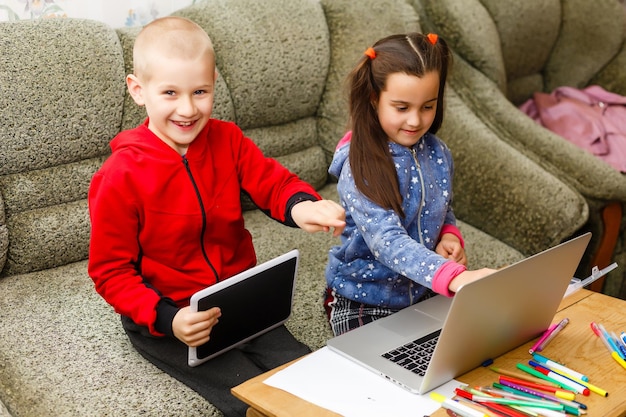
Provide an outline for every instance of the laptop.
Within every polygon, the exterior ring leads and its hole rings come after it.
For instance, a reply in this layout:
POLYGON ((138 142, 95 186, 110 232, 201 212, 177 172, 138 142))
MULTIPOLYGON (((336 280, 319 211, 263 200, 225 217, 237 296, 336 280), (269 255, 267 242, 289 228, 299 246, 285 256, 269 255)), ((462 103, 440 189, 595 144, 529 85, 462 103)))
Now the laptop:
POLYGON ((580 236, 513 264, 481 279, 462 286, 452 299, 439 295, 401 310, 393 315, 378 320, 328 340, 327 347, 414 393, 423 394, 482 364, 535 338, 549 327, 591 237, 590 232, 580 236), (412 352, 418 345, 421 353, 412 352))
POLYGON ((209 341, 202 346, 188 348, 188 365, 194 367, 244 343, 285 323, 289 317, 292 310, 299 255, 299 250, 293 250, 195 293, 190 300, 191 311, 203 311, 216 306, 220 308, 222 313, 218 323, 212 329, 209 341))

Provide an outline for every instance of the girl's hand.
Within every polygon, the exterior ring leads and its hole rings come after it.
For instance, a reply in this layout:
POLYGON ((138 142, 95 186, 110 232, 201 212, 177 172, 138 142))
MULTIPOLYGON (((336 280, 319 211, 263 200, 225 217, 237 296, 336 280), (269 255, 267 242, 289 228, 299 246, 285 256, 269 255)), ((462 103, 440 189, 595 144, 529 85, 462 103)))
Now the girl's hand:
POLYGON ((475 270, 467 270, 463 272, 450 281, 448 288, 450 291, 455 293, 459 290, 461 286, 484 277, 493 273, 497 271, 495 269, 485 268, 475 270))
POLYGON ((442 236, 440 241, 435 248, 435 252, 440 255, 446 258, 463 265, 467 265, 467 260, 466 255, 464 249, 461 245, 460 241, 456 235, 449 233, 447 233, 442 236))
POLYGON ((327 232, 334 227, 333 236, 338 237, 345 227, 345 211, 341 205, 331 200, 326 200, 310 201, 306 200, 294 205, 291 211, 291 216, 295 223, 302 229, 310 233, 321 231, 327 232))
POLYGON ((210 338, 210 333, 214 325, 218 323, 218 319, 221 315, 220 309, 215 307, 205 311, 195 312, 191 312, 190 307, 184 307, 175 315, 172 324, 172 329, 175 336, 184 343, 191 347, 197 347, 207 342, 210 338))

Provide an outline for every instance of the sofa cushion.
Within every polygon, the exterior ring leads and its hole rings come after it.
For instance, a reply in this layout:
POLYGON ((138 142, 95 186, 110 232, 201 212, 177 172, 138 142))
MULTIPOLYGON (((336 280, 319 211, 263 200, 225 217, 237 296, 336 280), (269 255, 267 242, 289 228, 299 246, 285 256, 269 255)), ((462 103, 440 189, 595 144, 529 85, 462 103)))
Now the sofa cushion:
POLYGON ((561 85, 581 87, 586 86, 592 77, 612 59, 619 50, 623 39, 623 19, 614 18, 623 13, 619 3, 613 0, 603 0, 599 2, 547 0, 512 2, 497 0, 411 0, 416 8, 423 8, 435 27, 443 27, 456 52, 490 78, 512 102, 519 105, 537 91, 549 92, 561 85))
MULTIPOLYGON (((587 86, 592 78, 607 65, 620 50, 625 39, 624 18, 619 18, 624 12, 623 2, 611 0, 597 0, 593 2, 581 0, 562 2, 562 16, 559 36, 552 49, 552 53, 544 71, 546 80, 543 92, 550 92, 560 86, 566 85, 581 88, 587 86)), ((623 81, 618 89, 613 92, 624 91, 625 87, 623 81)))
POLYGON ((2 197, 2 193, 0 193, 0 271, 2 271, 5 264, 7 258, 8 246, 8 229, 6 223, 6 219, 3 199, 2 197))
POLYGON ((388 35, 420 30, 417 14, 404 0, 383 2, 376 0, 321 0, 330 33, 330 63, 326 85, 318 113, 320 142, 324 150, 329 165, 337 143, 346 132, 348 120, 348 108, 346 84, 347 76, 367 47, 372 45, 378 39, 388 35))
POLYGON ((318 188, 326 183, 327 165, 317 137, 316 114, 325 85, 329 59, 328 31, 320 3, 303 0, 288 0, 268 2, 260 2, 253 0, 210 0, 187 7, 173 14, 192 19, 205 29, 214 43, 217 65, 221 79, 225 80, 234 108, 234 120, 267 156, 276 158, 289 169, 318 188))
POLYGON ((21 273, 47 268, 86 258, 89 226, 86 216, 86 194, 89 180, 107 150, 108 142, 119 129, 121 120, 124 70, 120 45, 114 30, 103 24, 88 20, 53 19, 28 22, 3 22, 0 26, 0 44, 3 51, 12 51, 0 57, 0 85, 11 85, 11 94, 0 94, 0 118, 4 122, 0 134, 0 191, 4 200, 5 219, 1 224, 8 226, 8 233, 0 227, 0 243, 3 233, 8 240, 8 254, 2 275, 21 273))
POLYGON ((90 229, 86 196, 91 177, 104 160, 100 157, 39 170, 0 176, 0 188, 6 199, 5 209, 7 214, 6 226, 10 231, 8 256, 3 275, 11 275, 49 268, 80 260, 87 259, 90 229))
POLYGON ((445 27, 445 36, 449 45, 457 45, 454 50, 467 60, 471 62, 476 62, 477 67, 494 82, 504 93, 506 89, 506 80, 505 65, 501 51, 498 29, 487 10, 480 0, 410 0, 410 2, 419 13, 422 19, 429 19, 425 26, 429 28, 436 27, 445 27))
MULTIPOLYGON (((14 416, 136 415, 193 416, 221 416, 213 406, 193 391, 156 368, 136 352, 125 335, 118 316, 95 291, 88 275, 86 262, 82 261, 48 270, 6 277, 0 281, 0 399, 14 416)), ((324 272, 330 247, 339 241, 328 233, 309 234, 299 229, 288 228, 272 220, 258 210, 245 213, 246 224, 253 236, 259 263, 297 247, 301 251, 293 313, 287 323, 288 329, 300 340, 313 349, 321 348, 332 335, 322 305, 322 298, 325 286, 324 272)), ((465 237, 468 254, 472 267, 503 265, 521 259, 520 253, 467 224, 460 223, 460 227, 465 237)), ((327 185, 321 191, 323 197, 336 200, 338 196, 334 185, 327 185)))
POLYGON ((193 19, 206 30, 214 44, 218 68, 228 87, 234 104, 237 124, 243 129, 283 124, 315 115, 325 83, 329 58, 328 35, 325 19, 320 5, 316 2, 301 0, 288 0, 268 2, 261 2, 254 0, 209 0, 183 9, 173 14, 193 19))

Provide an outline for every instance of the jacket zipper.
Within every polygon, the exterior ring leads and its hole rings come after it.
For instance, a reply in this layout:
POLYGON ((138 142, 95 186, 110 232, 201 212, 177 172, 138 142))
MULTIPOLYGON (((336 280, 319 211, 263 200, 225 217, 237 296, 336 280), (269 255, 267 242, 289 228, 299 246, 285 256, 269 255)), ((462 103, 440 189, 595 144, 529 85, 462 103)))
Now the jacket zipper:
POLYGON ((420 242, 423 246, 424 243, 422 235, 421 224, 421 216, 424 205, 425 199, 425 187, 422 173, 420 164, 418 160, 416 151, 414 148, 410 148, 411 154, 416 165, 417 171, 419 178, 421 190, 420 203, 418 213, 418 231, 420 242))
MULTIPOLYGON (((411 147, 409 149, 414 161, 416 166, 420 184, 421 190, 420 202, 419 206, 417 219, 418 227, 418 234, 420 242, 422 245, 424 244, 423 239, 421 225, 421 218, 422 210, 424 206, 425 196, 425 189, 421 166, 417 157, 417 153, 415 149, 411 147)), ((414 281, 410 280, 409 291, 409 301, 412 306, 413 303, 413 294, 412 290, 414 281)))
POLYGON ((213 272, 215 276, 216 282, 220 282, 219 276, 216 270, 210 260, 206 252, 204 241, 204 236, 206 232, 206 228, 207 222, 206 215, 202 198, 195 180, 190 168, 188 160, 184 154, 182 160, 195 191, 199 204, 202 217, 202 227, 200 237, 200 245, 202 254, 206 262, 209 266, 213 272))

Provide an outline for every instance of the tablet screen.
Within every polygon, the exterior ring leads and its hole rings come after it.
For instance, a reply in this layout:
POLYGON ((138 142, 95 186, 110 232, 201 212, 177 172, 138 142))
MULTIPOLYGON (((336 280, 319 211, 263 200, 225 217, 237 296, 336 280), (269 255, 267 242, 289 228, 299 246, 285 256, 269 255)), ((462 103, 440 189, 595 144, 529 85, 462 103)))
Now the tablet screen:
MULTIPOLYGON (((190 350, 189 365, 194 366, 228 350, 284 323, 290 316, 292 305, 297 264, 297 253, 290 256, 278 258, 244 272, 215 286, 227 285, 197 299, 197 310, 202 311, 216 306, 220 308, 222 314, 217 325, 213 327, 209 341, 205 344, 190 350)), ((210 292, 211 287, 204 291, 210 292)))

